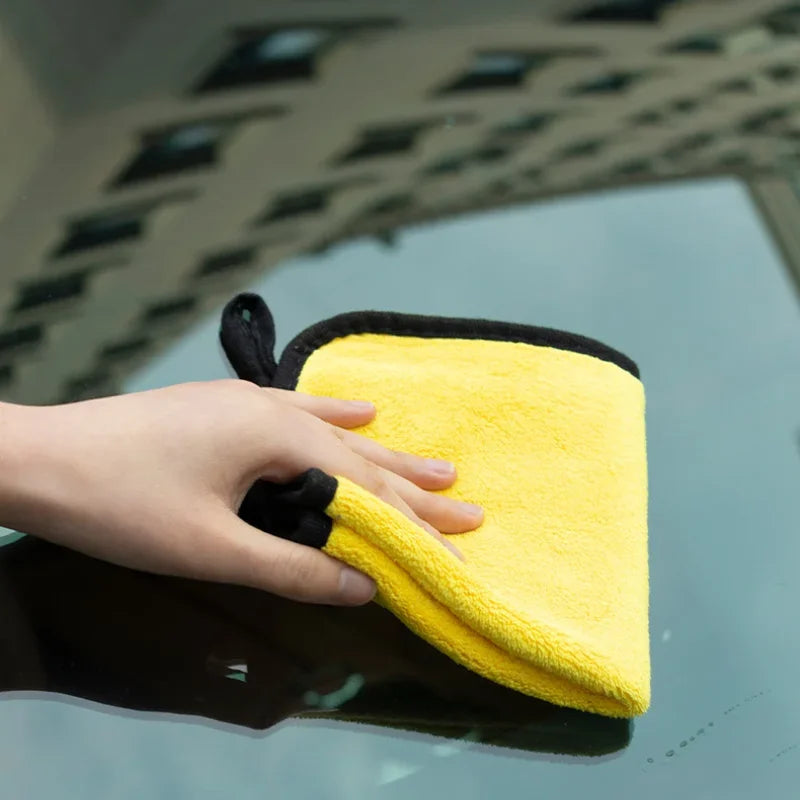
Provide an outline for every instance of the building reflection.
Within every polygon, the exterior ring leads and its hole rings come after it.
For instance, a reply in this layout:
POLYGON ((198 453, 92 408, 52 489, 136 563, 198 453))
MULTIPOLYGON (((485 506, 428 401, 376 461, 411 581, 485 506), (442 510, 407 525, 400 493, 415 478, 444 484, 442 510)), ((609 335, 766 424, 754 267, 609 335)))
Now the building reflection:
POLYGON ((779 0, 721 3, 710 0, 515 0, 446 0, 425 4, 392 0, 369 12, 344 0, 309 6, 274 1, 254 11, 249 2, 111 0, 102 6, 82 0, 67 11, 48 0, 10 0, 0 12, 0 49, 3 53, 0 132, 3 180, 0 192, 0 398, 22 402, 66 401, 117 392, 129 375, 265 270, 297 254, 319 253, 341 241, 368 235, 391 245, 397 230, 463 214, 646 183, 732 175, 743 179, 794 276, 800 274, 798 167, 800 15, 797 4, 779 0))

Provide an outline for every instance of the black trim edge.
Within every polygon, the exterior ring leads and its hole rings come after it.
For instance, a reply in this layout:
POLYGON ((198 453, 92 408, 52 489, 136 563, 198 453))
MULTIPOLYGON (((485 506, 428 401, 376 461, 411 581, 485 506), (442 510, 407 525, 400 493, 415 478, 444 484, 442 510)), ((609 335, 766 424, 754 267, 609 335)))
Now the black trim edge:
POLYGON ((351 335, 368 333, 427 338, 476 339, 513 342, 566 350, 597 358, 614 364, 640 379, 638 364, 622 353, 596 340, 580 335, 547 328, 479 319, 444 318, 388 312, 366 311, 341 314, 315 324, 298 334, 286 347, 277 366, 272 383, 275 388, 294 389, 306 360, 317 349, 337 339, 351 335))

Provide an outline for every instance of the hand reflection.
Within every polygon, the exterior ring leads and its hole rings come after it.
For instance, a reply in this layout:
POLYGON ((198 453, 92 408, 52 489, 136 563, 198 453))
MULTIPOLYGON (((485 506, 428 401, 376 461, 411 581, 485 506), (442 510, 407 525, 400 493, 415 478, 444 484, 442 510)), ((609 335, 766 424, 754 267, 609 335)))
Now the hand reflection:
POLYGON ((630 739, 630 723, 561 708, 513 692, 464 669, 411 633, 395 618, 375 604, 352 609, 301 604, 245 588, 143 574, 115 566, 28 537, 0 549, 0 593, 14 600, 3 620, 2 638, 13 642, 12 656, 0 665, 0 689, 57 692, 128 709, 196 715, 261 731, 294 716, 359 722, 534 751, 597 756, 624 748, 630 739))

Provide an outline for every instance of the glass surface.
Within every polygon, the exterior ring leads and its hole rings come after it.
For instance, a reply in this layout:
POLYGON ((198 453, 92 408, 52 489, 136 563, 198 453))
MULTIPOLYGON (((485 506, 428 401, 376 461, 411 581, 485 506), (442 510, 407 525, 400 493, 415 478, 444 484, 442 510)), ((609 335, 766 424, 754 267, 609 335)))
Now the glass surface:
POLYGON ((0 157, 9 177, 0 195, 0 400, 54 402, 230 375, 216 338, 222 305, 239 290, 257 291, 276 315, 279 351, 300 329, 340 312, 368 309, 491 319, 553 327, 597 338, 638 361, 647 394, 653 708, 630 724, 555 708, 495 686, 454 665, 377 607, 349 610, 302 606, 248 591, 130 573, 9 532, 0 535, 0 771, 4 796, 17 798, 520 797, 782 798, 795 796, 800 775, 800 635, 796 622, 800 552, 800 351, 796 96, 800 17, 794 4, 763 2, 446 3, 432 11, 413 3, 232 3, 187 14, 186 2, 80 4, 71 23, 53 3, 39 0, 0 10, 0 69, 43 100, 41 121, 29 103, 25 142, 0 120, 0 157), (205 148, 206 120, 236 119, 203 167, 112 186, 149 131, 192 131, 172 147, 205 148), (108 35, 125 30, 120 45, 108 50, 108 35))

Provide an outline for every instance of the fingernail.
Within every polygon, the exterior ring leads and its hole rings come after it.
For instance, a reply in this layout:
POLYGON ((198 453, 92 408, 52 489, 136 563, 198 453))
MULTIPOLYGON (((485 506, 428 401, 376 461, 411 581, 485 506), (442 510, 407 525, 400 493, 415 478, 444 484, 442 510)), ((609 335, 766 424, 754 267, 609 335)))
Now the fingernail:
POLYGON ((340 599, 347 604, 363 604, 369 602, 374 596, 376 592, 376 584, 370 577, 349 567, 344 567, 340 574, 339 585, 340 599))
POLYGON ((353 400, 354 401, 349 401, 350 405, 355 409, 366 411, 371 411, 375 410, 375 405, 371 402, 367 401, 353 400))
POLYGON ((452 476, 455 472, 455 465, 447 461, 435 459, 428 459, 426 462, 426 467, 429 472, 439 475, 446 476, 452 476))
POLYGON ((482 517, 484 513, 483 509, 480 506, 469 503, 463 503, 464 511, 469 515, 473 517, 478 518, 482 517))

